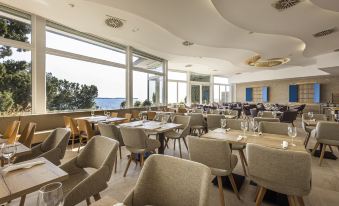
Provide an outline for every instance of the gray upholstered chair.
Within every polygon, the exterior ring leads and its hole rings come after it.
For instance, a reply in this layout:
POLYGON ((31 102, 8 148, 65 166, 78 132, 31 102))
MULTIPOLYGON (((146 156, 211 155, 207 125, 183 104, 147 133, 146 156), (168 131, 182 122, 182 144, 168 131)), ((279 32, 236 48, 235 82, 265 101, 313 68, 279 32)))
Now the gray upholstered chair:
MULTIPOLYGON (((247 161, 244 152, 244 148, 245 150, 246 146, 242 144, 231 144, 231 149, 233 150, 237 150, 239 153, 240 158, 242 167, 243 169, 244 175, 247 176, 246 168, 247 164, 247 161)), ((227 119, 226 122, 226 127, 231 129, 232 130, 241 130, 241 122, 244 120, 240 119, 227 119)))
POLYGON ((200 113, 189 113, 191 114, 187 114, 191 117, 191 133, 194 134, 195 134, 196 131, 199 137, 204 131, 206 127, 206 123, 205 123, 203 115, 200 113))
POLYGON ((232 115, 236 116, 237 119, 239 115, 239 111, 237 110, 230 110, 230 113, 225 113, 228 115, 232 115))
MULTIPOLYGON (((302 126, 303 130, 307 133, 307 135, 304 142, 305 147, 307 147, 312 130, 316 129, 315 128, 315 126, 307 126, 304 121, 305 120, 309 120, 312 118, 310 118, 308 114, 302 114, 302 126)), ((324 114, 313 114, 313 118, 311 119, 314 119, 317 121, 327 121, 327 116, 324 114)))
POLYGON ((56 128, 58 129, 53 130, 51 134, 41 143, 33 147, 30 153, 26 155, 17 157, 14 162, 16 163, 40 157, 44 157, 45 158, 54 164, 57 165, 61 164, 60 160, 63 159, 70 136, 70 130, 65 128, 56 128))
POLYGON ((287 195, 291 206, 297 200, 303 206, 303 197, 309 194, 311 190, 311 180, 312 176, 311 171, 311 157, 309 153, 305 152, 298 152, 287 150, 281 150, 275 149, 253 144, 247 144, 248 173, 251 180, 258 184, 258 194, 256 198, 256 205, 260 205, 263 199, 267 189, 273 190, 273 191, 287 195))
POLYGON ((230 146, 228 142, 223 140, 217 140, 213 139, 201 138, 190 136, 188 138, 189 152, 190 160, 201 163, 211 168, 212 175, 217 176, 218 185, 220 198, 220 205, 223 206, 225 205, 224 196, 221 177, 226 176, 228 177, 232 185, 234 191, 238 199, 240 199, 236 185, 233 177, 232 172, 236 165, 238 161, 237 155, 232 154, 230 146))
POLYGON ((258 131, 262 132, 263 133, 275 134, 280 135, 287 135, 288 133, 288 126, 290 125, 289 123, 273 122, 271 122, 263 121, 259 123, 259 126, 258 131))
POLYGON ((221 127, 220 119, 221 121, 221 119, 225 119, 225 116, 223 115, 212 114, 208 114, 207 117, 207 124, 208 130, 213 130, 221 127))
MULTIPOLYGON (((123 146, 125 146, 123 140, 121 136, 121 133, 119 129, 114 125, 110 124, 105 124, 101 123, 97 125, 100 132, 100 135, 103 136, 111 138, 119 142, 119 149, 120 159, 122 159, 122 155, 121 148, 123 146)), ((117 166, 117 158, 116 160, 115 169, 114 168, 116 174, 117 166)))
POLYGON ((138 179, 136 185, 124 200, 123 203, 128 206, 160 205, 163 206, 207 206, 211 171, 208 167, 202 164, 191 161, 163 155, 151 155, 146 161, 144 166, 138 179))
POLYGON ((265 118, 274 118, 272 111, 263 111, 262 113, 262 117, 265 118))
POLYGON ((87 204, 90 204, 90 197, 93 196, 95 200, 101 199, 99 193, 108 187, 107 183, 111 176, 113 168, 114 162, 116 158, 119 142, 110 138, 99 136, 93 136, 77 157, 76 157, 59 167, 68 173, 69 177, 62 183, 65 199, 64 206, 72 206, 86 200, 87 204), (93 168, 94 172, 88 173, 84 168, 93 168))
POLYGON ((279 118, 268 118, 260 117, 257 117, 253 118, 254 120, 255 121, 258 123, 259 126, 260 122, 266 121, 267 122, 280 122, 279 118))
POLYGON ((190 124, 191 118, 190 116, 176 115, 174 118, 173 123, 177 124, 181 124, 181 126, 179 129, 179 131, 172 130, 168 132, 165 133, 166 141, 166 146, 164 147, 167 147, 169 140, 172 139, 174 140, 174 148, 175 146, 175 141, 178 140, 179 150, 180 154, 180 158, 182 158, 181 142, 180 140, 182 139, 185 145, 187 150, 188 150, 188 148, 185 137, 190 134, 190 124))
POLYGON ((331 146, 339 146, 339 123, 335 122, 326 122, 320 121, 319 123, 318 121, 315 131, 315 137, 317 142, 316 143, 312 152, 314 154, 320 144, 322 144, 322 148, 321 152, 319 165, 321 166, 326 148, 328 145, 331 150, 331 146))
POLYGON ((135 157, 136 155, 140 155, 140 166, 143 167, 144 160, 144 156, 145 152, 151 152, 156 153, 155 150, 160 147, 160 142, 157 140, 151 139, 146 135, 145 131, 141 128, 125 127, 121 127, 120 129, 124 143, 125 143, 126 148, 130 153, 128 162, 123 176, 125 177, 126 175, 131 162, 135 157))

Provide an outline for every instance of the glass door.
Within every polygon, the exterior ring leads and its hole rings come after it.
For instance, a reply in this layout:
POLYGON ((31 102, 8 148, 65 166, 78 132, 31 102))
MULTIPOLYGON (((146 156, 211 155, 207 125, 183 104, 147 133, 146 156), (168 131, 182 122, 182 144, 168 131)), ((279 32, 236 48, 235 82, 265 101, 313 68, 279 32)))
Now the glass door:
POLYGON ((193 84, 191 86, 191 103, 194 104, 209 104, 210 100, 210 87, 209 85, 193 84))

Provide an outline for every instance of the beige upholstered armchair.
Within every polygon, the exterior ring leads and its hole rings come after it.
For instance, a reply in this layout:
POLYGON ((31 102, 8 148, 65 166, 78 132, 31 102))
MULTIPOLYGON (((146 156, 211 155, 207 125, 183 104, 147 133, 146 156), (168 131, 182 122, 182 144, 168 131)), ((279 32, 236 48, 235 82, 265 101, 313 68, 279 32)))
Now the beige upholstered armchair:
POLYGON ((118 148, 119 143, 115 140, 106 137, 100 136, 95 136, 91 138, 79 155, 68 162, 59 167, 69 174, 68 179, 63 182, 63 187, 65 198, 64 206, 72 206, 77 204, 85 200, 90 204, 90 197, 93 196, 95 200, 101 199, 99 193, 108 187, 107 183, 111 176, 118 148), (92 173, 88 173, 84 168, 92 168, 96 170, 92 173))
POLYGON ((320 158, 319 165, 321 166, 325 152, 327 145, 332 151, 331 146, 339 146, 339 123, 335 122, 318 122, 315 131, 315 137, 317 142, 316 143, 313 150, 312 149, 312 153, 313 155, 320 144, 322 144, 322 148, 320 158))
POLYGON ((280 122, 280 119, 279 118, 275 118, 263 117, 255 117, 254 120, 255 121, 259 124, 261 123, 259 122, 265 122, 263 121, 268 122, 280 122))
POLYGON ((238 199, 240 199, 236 185, 233 177, 232 172, 236 165, 238 160, 236 155, 232 154, 229 143, 227 141, 221 140, 208 139, 189 136, 188 139, 189 150, 190 160, 201 163, 211 168, 211 174, 217 176, 217 178, 219 189, 220 201, 220 205, 223 206, 225 205, 224 196, 221 177, 226 176, 228 177, 232 185, 234 191, 238 199))
POLYGON ((191 128, 191 132, 193 135, 196 131, 198 136, 199 136, 204 132, 206 127, 206 123, 202 114, 196 113, 189 113, 191 114, 187 114, 191 117, 191 124, 190 122, 191 128))
POLYGON ((70 130, 65 128, 57 128, 48 136, 44 142, 33 147, 31 153, 27 155, 17 157, 14 162, 16 163, 40 157, 44 157, 45 158, 54 164, 57 165, 61 164, 60 160, 63 159, 70 136, 70 130))
POLYGON ((287 135, 288 133, 288 129, 289 123, 271 122, 266 122, 264 121, 259 123, 259 127, 258 131, 262 132, 263 133, 275 134, 280 135, 287 135))
MULTIPOLYGON (((305 147, 307 147, 309 139, 311 135, 311 133, 315 128, 315 126, 307 126, 305 122, 305 120, 309 120, 312 118, 307 114, 302 114, 302 126, 303 130, 307 133, 307 135, 304 142, 305 147)), ((313 114, 312 120, 313 119, 317 121, 327 121, 327 116, 324 114, 313 114)))
POLYGON ((151 155, 146 161, 144 166, 138 179, 135 187, 128 195, 123 202, 126 206, 162 205, 160 206, 208 206, 208 192, 210 181, 210 177, 211 173, 208 167, 199 163, 174 157, 162 155, 151 155))
POLYGON ((311 155, 306 152, 298 152, 287 150, 283 150, 275 149, 253 144, 247 144, 247 150, 248 170, 250 179, 258 184, 258 194, 256 198, 256 205, 260 205, 263 199, 267 189, 273 190, 273 191, 287 195, 290 205, 295 205, 294 202, 298 202, 303 206, 303 197, 309 194, 311 190, 311 180, 312 176, 311 171, 311 155))
POLYGON ((221 121, 221 119, 225 119, 225 116, 224 115, 214 114, 208 114, 207 117, 207 124, 208 130, 213 130, 221 127, 220 119, 221 121))

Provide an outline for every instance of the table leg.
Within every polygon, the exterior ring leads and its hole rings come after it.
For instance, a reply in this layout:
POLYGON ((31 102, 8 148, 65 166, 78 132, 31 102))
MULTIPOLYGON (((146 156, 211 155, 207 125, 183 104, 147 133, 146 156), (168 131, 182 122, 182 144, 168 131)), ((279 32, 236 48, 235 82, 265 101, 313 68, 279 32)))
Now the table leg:
POLYGON ((165 137, 164 133, 159 133, 158 136, 160 143, 160 147, 158 149, 158 153, 160 154, 164 154, 165 146, 165 137))

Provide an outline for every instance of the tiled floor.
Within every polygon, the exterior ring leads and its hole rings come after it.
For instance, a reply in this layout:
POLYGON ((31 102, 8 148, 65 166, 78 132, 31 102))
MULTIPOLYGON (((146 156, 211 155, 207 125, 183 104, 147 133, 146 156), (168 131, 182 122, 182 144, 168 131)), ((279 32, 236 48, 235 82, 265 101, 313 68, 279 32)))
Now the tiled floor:
MULTIPOLYGON (((306 205, 313 206, 339 206, 339 160, 329 160, 325 159, 321 167, 318 166, 319 158, 315 157, 312 157, 312 172, 313 176, 312 185, 312 190, 308 197, 304 198, 306 205)), ((113 174, 109 183, 109 188, 102 192, 101 196, 109 195, 121 202, 135 184, 141 168, 132 163, 127 175, 127 177, 123 178, 123 172, 127 163, 127 152, 123 147, 123 158, 118 160, 118 169, 116 174, 113 174)), ((240 191, 241 200, 238 200, 233 193, 227 190, 224 190, 226 205, 230 206, 247 205, 255 205, 254 200, 256 191, 256 187, 249 184, 249 180, 247 178, 240 191)), ((209 199, 209 206, 218 206, 219 202, 218 189, 211 182, 210 186, 209 199)), ((36 205, 36 192, 27 196, 26 205, 30 205, 32 206, 36 205)), ((179 149, 173 150, 173 145, 171 144, 169 149, 164 152, 168 155, 179 157, 179 149)), ((67 152, 63 162, 68 160, 76 155, 76 151, 71 151, 70 148, 67 152)), ((300 120, 297 124, 299 128, 298 131, 299 134, 297 138, 304 138, 305 134, 300 127, 300 120)), ((234 173, 243 174, 243 172, 239 162, 234 172, 234 173)), ((184 158, 188 158, 188 154, 186 148, 182 145, 184 158)), ((309 148, 314 147, 314 140, 310 140, 309 144, 309 148)), ((18 205, 18 200, 14 200, 8 205, 18 205)), ((339 158, 339 153, 336 147, 335 149, 334 147, 335 153, 339 158)), ((83 201, 80 205, 87 205, 83 201)), ((265 203, 262 205, 271 205, 266 203, 265 203)))

